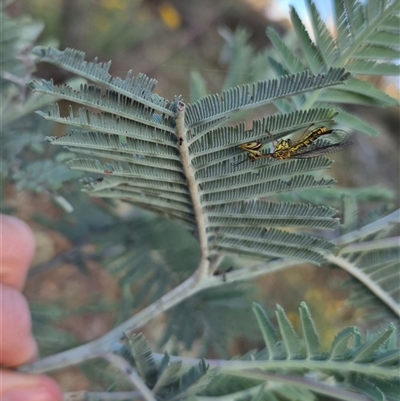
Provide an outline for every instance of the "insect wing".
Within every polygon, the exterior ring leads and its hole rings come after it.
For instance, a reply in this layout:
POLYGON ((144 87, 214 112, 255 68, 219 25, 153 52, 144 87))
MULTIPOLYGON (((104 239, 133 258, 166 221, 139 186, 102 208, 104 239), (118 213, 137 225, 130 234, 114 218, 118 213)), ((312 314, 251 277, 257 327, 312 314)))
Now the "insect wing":
POLYGON ((309 146, 306 150, 300 151, 292 155, 291 158, 307 158, 320 156, 338 151, 339 150, 346 146, 350 145, 353 143, 350 141, 347 141, 343 142, 334 144, 330 144, 320 147, 319 147, 315 145, 311 150, 309 146))

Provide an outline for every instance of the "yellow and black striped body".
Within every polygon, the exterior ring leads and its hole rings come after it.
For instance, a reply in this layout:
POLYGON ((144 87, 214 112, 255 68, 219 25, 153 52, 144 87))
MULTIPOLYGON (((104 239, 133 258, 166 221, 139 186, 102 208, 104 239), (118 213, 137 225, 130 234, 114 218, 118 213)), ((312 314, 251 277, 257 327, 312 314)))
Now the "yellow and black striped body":
POLYGON ((274 150, 272 154, 271 154, 273 158, 280 160, 284 159, 289 158, 291 154, 291 150, 293 146, 293 142, 289 139, 283 140, 283 139, 279 141, 278 141, 276 145, 274 146, 274 150))
POLYGON ((293 144, 290 139, 286 140, 282 140, 278 142, 274 149, 273 156, 276 159, 281 160, 289 158, 297 153, 301 149, 305 148, 312 144, 318 138, 323 135, 329 134, 333 131, 326 128, 328 127, 320 127, 313 130, 298 141, 293 144))
MULTIPOLYGON (((238 146, 240 149, 248 152, 248 160, 253 161, 262 158, 273 158, 277 160, 281 160, 288 159, 292 157, 295 158, 310 157, 320 155, 324 153, 324 149, 327 152, 331 152, 349 143, 347 142, 338 143, 326 146, 320 149, 313 148, 307 149, 316 140, 323 135, 331 134, 333 131, 324 126, 322 126, 313 130, 297 141, 293 142, 289 139, 281 139, 274 146, 273 152, 269 153, 262 153, 262 143, 259 141, 255 141, 244 144, 238 146)), ((234 165, 236 166, 246 161, 244 160, 234 165)))
POLYGON ((333 132, 333 130, 328 130, 327 127, 320 127, 313 130, 302 139, 301 139, 296 143, 291 146, 291 152, 294 153, 298 151, 300 149, 308 146, 321 136, 324 135, 329 134, 333 132))

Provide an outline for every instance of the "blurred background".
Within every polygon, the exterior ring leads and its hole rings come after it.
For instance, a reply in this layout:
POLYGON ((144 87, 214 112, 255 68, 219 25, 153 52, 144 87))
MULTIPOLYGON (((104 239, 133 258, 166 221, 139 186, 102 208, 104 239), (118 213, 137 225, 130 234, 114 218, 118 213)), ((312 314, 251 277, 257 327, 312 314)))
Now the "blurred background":
MULTIPOLYGON (((16 134, 11 141, 19 156, 9 163, 11 174, 2 178, 2 211, 23 218, 34 230, 38 249, 25 292, 31 304, 35 332, 43 355, 51 354, 100 336, 175 286, 194 271, 198 257, 196 241, 182 228, 159 217, 151 216, 124 203, 92 198, 81 192, 80 173, 67 171, 63 162, 72 156, 65 151, 51 147, 43 140, 46 135, 62 135, 65 127, 48 124, 33 115, 17 129, 25 131, 25 142, 16 134), (66 199, 73 208, 71 213, 66 212, 62 199, 66 199), (63 182, 51 182, 53 175, 64 176, 63 182), (49 159, 54 163, 46 166, 37 162, 49 159)), ((155 92, 168 99, 180 94, 187 103, 197 99, 190 86, 197 77, 203 77, 206 93, 221 92, 225 82, 246 83, 271 76, 266 61, 270 45, 264 31, 270 25, 283 35, 290 33, 289 6, 293 5, 303 19, 307 16, 304 1, 258 0, 85 0, 17 0, 3 3, 3 11, 13 19, 25 18, 36 23, 44 23, 35 44, 74 48, 86 52, 86 60, 112 61, 110 75, 124 77, 129 69, 136 75, 139 71, 159 81, 155 92), (238 29, 250 49, 241 55, 242 67, 230 70, 238 29)), ((175 354, 216 358, 240 355, 263 344, 251 311, 251 301, 259 302, 272 312, 277 302, 283 306, 295 326, 299 302, 307 301, 327 346, 337 331, 347 325, 364 325, 365 310, 353 308, 345 302, 349 294, 345 273, 337 269, 305 265, 256 279, 257 283, 245 283, 202 293, 147 325, 143 330, 154 351, 168 350, 175 354), (239 323, 235 318, 238 308, 245 320, 239 323)), ((388 205, 398 206, 399 138, 399 110, 346 106, 347 110, 371 123, 381 134, 374 138, 352 132, 353 145, 336 155, 333 173, 339 186, 348 189, 376 186, 377 197, 388 205)), ((100 363, 67 369, 53 374, 67 392, 97 385, 101 388, 124 385, 100 363)), ((61 83, 73 77, 63 70, 43 63, 38 65, 32 76, 61 83)), ((373 78, 373 82, 392 96, 398 98, 399 83, 397 79, 373 78)), ((316 1, 323 17, 329 23, 331 10, 325 1, 316 1)), ((247 119, 274 113, 272 108, 258 111, 247 119)), ((229 268, 235 262, 227 260, 221 270, 229 268)))

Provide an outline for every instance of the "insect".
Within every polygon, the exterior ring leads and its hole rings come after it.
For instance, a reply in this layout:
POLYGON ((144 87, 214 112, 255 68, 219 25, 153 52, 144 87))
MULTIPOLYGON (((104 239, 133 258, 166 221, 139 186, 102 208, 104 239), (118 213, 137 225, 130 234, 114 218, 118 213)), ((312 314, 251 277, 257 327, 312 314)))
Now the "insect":
MULTIPOLYGON (((323 135, 331 134, 334 130, 328 130, 328 127, 323 126, 322 127, 316 128, 307 134, 306 133, 309 127, 305 131, 302 136, 298 141, 293 142, 289 139, 283 139, 278 141, 274 146, 273 152, 269 153, 262 153, 261 149, 263 145, 260 141, 255 141, 239 145, 239 149, 244 150, 248 152, 248 160, 251 162, 260 158, 273 158, 277 160, 282 160, 290 158, 303 158, 314 157, 336 151, 351 143, 346 140, 348 135, 345 132, 345 138, 342 138, 339 142, 327 143, 319 147, 314 142, 323 135)), ((234 165, 236 167, 246 161, 246 159, 234 165)), ((273 136, 268 132, 269 135, 273 136)))
POLYGON ((228 273, 234 270, 233 266, 230 266, 230 267, 223 271, 217 270, 213 273, 214 276, 218 276, 222 275, 222 281, 225 282, 227 281, 227 273, 228 273))

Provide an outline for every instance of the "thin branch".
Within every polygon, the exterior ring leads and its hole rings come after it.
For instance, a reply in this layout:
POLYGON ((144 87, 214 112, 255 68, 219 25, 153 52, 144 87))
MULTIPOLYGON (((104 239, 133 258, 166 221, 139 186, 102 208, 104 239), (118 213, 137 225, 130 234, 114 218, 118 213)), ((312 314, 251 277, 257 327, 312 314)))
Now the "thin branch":
POLYGON ((333 372, 337 371, 343 374, 343 372, 358 374, 363 374, 376 376, 380 376, 385 380, 398 380, 398 372, 396 368, 391 369, 371 363, 359 363, 348 361, 321 360, 305 359, 285 359, 281 360, 275 359, 270 360, 254 360, 250 361, 234 360, 217 360, 211 361, 207 360, 207 364, 211 367, 215 367, 219 368, 221 373, 232 375, 233 374, 242 375, 245 371, 259 369, 273 373, 280 370, 291 371, 304 371, 305 369, 317 372, 323 370, 333 372))
POLYGON ((304 262, 290 259, 278 259, 271 262, 253 265, 248 268, 243 268, 222 274, 223 275, 209 276, 203 279, 199 284, 199 290, 203 290, 230 283, 253 279, 253 278, 278 271, 298 265, 304 264, 304 262))
POLYGON ((66 367, 97 358, 99 357, 104 358, 109 352, 120 348, 121 344, 125 341, 124 334, 130 337, 134 331, 145 324, 150 320, 198 292, 201 288, 198 284, 198 277, 196 273, 190 277, 171 291, 152 304, 142 310, 103 336, 90 342, 72 349, 53 355, 44 358, 38 361, 22 366, 18 370, 22 372, 37 373, 42 373, 66 367))
POLYGON ((125 359, 117 355, 112 353, 108 353, 105 357, 112 365, 118 368, 124 375, 134 386, 136 388, 140 391, 145 400, 150 401, 156 401, 156 399, 150 389, 149 389, 135 370, 125 359))
POLYGON ((360 228, 361 229, 350 232, 331 241, 338 246, 342 246, 346 244, 355 242, 357 240, 361 239, 366 236, 377 232, 381 230, 390 224, 399 223, 400 221, 400 208, 388 215, 360 228))
POLYGON ((103 401, 124 401, 129 400, 142 399, 142 395, 139 391, 123 392, 113 392, 115 393, 107 392, 91 392, 82 391, 78 392, 69 392, 63 394, 63 401, 86 401, 90 400, 103 401))
MULTIPOLYGON (((214 368, 221 369, 221 373, 232 374, 237 371, 239 375, 243 371, 251 369, 257 369, 268 370, 272 375, 274 371, 284 370, 288 371, 292 370, 299 371, 306 369, 310 371, 318 371, 323 370, 340 371, 347 370, 354 373, 379 375, 387 379, 397 379, 398 373, 396 369, 387 370, 389 368, 376 365, 372 365, 368 363, 356 363, 349 361, 320 360, 298 359, 286 359, 280 360, 276 359, 268 360, 235 360, 207 359, 206 361, 210 368, 214 368)), ((199 360, 195 358, 183 357, 170 355, 170 362, 181 362, 183 367, 189 367, 197 365, 199 360)), ((160 364, 165 356, 164 354, 156 353, 152 353, 152 357, 156 364, 160 364)))
POLYGON ((24 76, 20 77, 11 73, 7 71, 4 71, 0 73, 0 77, 5 80, 7 80, 16 84, 23 90, 25 91, 26 83, 29 79, 30 75, 28 76, 24 76))
POLYGON ((265 387, 265 384, 259 384, 247 389, 227 394, 228 395, 220 395, 212 397, 213 396, 202 396, 196 395, 196 401, 225 401, 248 400, 246 399, 252 400, 259 392, 261 387, 265 387))
MULTIPOLYGON (((396 369, 390 369, 374 364, 373 366, 369 363, 357 363, 349 361, 320 360, 300 359, 285 359, 281 360, 277 359, 267 360, 235 360, 207 359, 206 361, 210 368, 216 368, 221 370, 221 373, 228 374, 235 374, 234 372, 238 372, 237 374, 241 374, 244 370, 257 369, 268 370, 272 376, 274 371, 284 370, 288 371, 292 370, 299 371, 306 369, 310 371, 318 371, 326 369, 332 371, 341 371, 346 370, 350 372, 362 374, 371 374, 381 376, 386 379, 397 379, 398 373, 396 369)), ((199 363, 199 359, 184 357, 179 357, 170 355, 170 362, 181 362, 183 366, 188 367, 194 366, 199 363)), ((152 359, 159 365, 165 356, 164 354, 152 353, 152 359)))
POLYGON ((379 250, 388 249, 396 247, 399 247, 400 243, 400 238, 399 236, 393 237, 370 241, 358 243, 350 244, 346 246, 339 251, 339 254, 347 254, 357 252, 363 252, 375 250, 379 250))
MULTIPOLYGON (((132 332, 145 324, 151 319, 162 313, 198 292, 203 290, 233 282, 252 279, 256 277, 297 265, 303 263, 295 260, 279 259, 271 262, 252 266, 246 269, 241 269, 218 276, 207 276, 199 281, 198 271, 188 279, 173 290, 166 294, 157 301, 150 305, 104 336, 91 342, 64 352, 50 356, 20 368, 21 372, 41 373, 76 364, 99 357, 104 357, 111 349, 121 345, 118 341, 125 331, 129 337, 132 332)), ((396 315, 400 313, 397 306, 391 298, 371 281, 369 277, 343 258, 331 255, 326 257, 330 262, 338 265, 358 279, 392 309, 396 315)), ((335 242, 339 244, 344 244, 380 230, 388 224, 398 221, 399 210, 389 215, 356 231, 338 238, 335 242)), ((207 258, 207 267, 209 262, 207 258)))
MULTIPOLYGON (((365 395, 343 389, 336 385, 332 385, 306 377, 300 377, 270 373, 265 372, 258 370, 249 370, 251 371, 237 372, 237 375, 241 377, 248 377, 252 379, 259 380, 278 382, 298 387, 305 388, 314 392, 328 396, 329 396, 336 400, 353 401, 368 401, 371 399, 365 395)), ((235 374, 235 372, 230 372, 230 374, 235 374)))
POLYGON ((225 255, 221 254, 216 255, 218 256, 213 257, 215 258, 211 261, 209 268, 209 273, 212 274, 216 271, 218 267, 223 260, 225 255))
MULTIPOLYGON (((218 276, 208 276, 199 281, 196 273, 173 290, 166 294, 157 301, 150 305, 122 324, 111 331, 101 338, 80 346, 45 358, 19 368, 20 371, 34 373, 42 373, 69 366, 99 357, 104 357, 110 350, 120 348, 122 343, 117 341, 125 332, 129 337, 133 332, 153 318, 200 291, 226 284, 226 282, 234 282, 252 279, 256 277, 277 271, 303 263, 295 260, 283 259, 279 259, 267 263, 256 265, 250 267, 237 270, 218 276)), ((370 288, 365 282, 371 284, 365 275, 360 276, 360 271, 344 259, 339 257, 329 256, 326 258, 331 262, 336 264, 348 271, 370 288)), ((396 312, 396 307, 390 298, 388 304, 396 312)), ((386 294, 382 292, 381 299, 388 298, 386 294)), ((373 293, 377 293, 375 286, 373 293)))
POLYGON ((331 262, 340 267, 358 280, 374 294, 389 308, 390 308, 397 317, 400 317, 400 311, 398 305, 395 301, 389 294, 376 284, 376 282, 374 281, 359 268, 355 265, 347 260, 343 258, 338 256, 331 255, 326 258, 331 262))
POLYGON ((121 347, 121 342, 117 339, 121 339, 125 332, 128 337, 137 329, 145 324, 150 320, 200 291, 210 288, 226 284, 226 282, 232 282, 251 279, 255 277, 293 266, 302 262, 292 260, 282 259, 263 264, 255 265, 247 269, 242 269, 217 276, 208 276, 199 281, 196 273, 171 291, 152 304, 145 308, 129 319, 100 338, 72 349, 53 355, 44 358, 35 362, 20 367, 18 371, 33 373, 43 373, 66 367, 97 358, 104 358, 107 353, 121 347))

